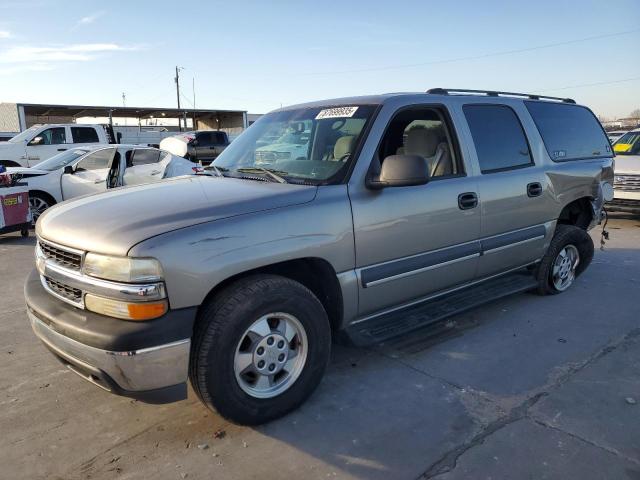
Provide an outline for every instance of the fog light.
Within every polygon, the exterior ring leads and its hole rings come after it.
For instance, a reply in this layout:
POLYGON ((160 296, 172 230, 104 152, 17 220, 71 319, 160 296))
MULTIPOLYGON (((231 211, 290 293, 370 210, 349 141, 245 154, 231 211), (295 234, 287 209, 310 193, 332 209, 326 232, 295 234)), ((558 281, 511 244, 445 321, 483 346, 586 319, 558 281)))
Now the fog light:
POLYGON ((85 305, 88 310, 104 315, 121 319, 141 321, 155 319, 167 313, 168 307, 166 300, 155 302, 142 302, 138 303, 115 300, 89 294, 85 294, 85 305))

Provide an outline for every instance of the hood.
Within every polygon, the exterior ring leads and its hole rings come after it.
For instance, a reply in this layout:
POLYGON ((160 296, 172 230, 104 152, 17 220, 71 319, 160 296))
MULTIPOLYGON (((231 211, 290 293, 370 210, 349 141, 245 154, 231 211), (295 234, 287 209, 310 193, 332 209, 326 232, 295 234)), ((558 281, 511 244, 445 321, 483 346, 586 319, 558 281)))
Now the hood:
POLYGON ((12 174, 18 174, 23 176, 23 178, 27 178, 32 176, 45 175, 52 172, 45 170, 40 170, 36 168, 22 167, 7 167, 7 173, 12 174))
POLYGON ((640 155, 617 155, 615 158, 615 174, 640 174, 640 155))
POLYGON ((151 237, 181 228, 225 218, 309 202, 314 199, 318 187, 205 176, 190 176, 171 179, 156 183, 118 189, 95 195, 81 197, 61 203, 47 210, 39 219, 36 226, 36 232, 40 237, 65 246, 107 254, 124 255, 136 244, 151 237))

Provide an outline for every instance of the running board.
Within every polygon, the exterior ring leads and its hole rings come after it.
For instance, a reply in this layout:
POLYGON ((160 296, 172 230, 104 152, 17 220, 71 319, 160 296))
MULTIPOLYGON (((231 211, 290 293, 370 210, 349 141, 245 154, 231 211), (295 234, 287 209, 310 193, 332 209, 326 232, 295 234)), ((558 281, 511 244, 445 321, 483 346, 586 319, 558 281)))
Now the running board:
POLYGON ((346 328, 345 332, 350 341, 357 346, 368 346, 382 343, 393 338, 398 337, 433 324, 451 316, 464 312, 486 303, 509 295, 526 291, 536 287, 537 283, 530 272, 520 272, 505 275, 470 286, 425 302, 354 324, 346 328))

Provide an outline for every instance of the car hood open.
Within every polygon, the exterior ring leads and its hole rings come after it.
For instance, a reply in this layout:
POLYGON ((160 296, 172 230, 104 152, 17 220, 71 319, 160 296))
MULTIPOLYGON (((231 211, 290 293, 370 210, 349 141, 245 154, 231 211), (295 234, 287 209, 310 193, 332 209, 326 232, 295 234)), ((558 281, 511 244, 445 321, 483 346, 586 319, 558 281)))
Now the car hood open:
POLYGON ((140 186, 123 188, 99 194, 76 198, 59 204, 47 210, 37 221, 36 232, 41 238, 66 246, 78 249, 113 255, 125 255, 136 244, 151 237, 189 226, 234 216, 289 206, 313 201, 318 187, 206 176, 188 176, 140 186))

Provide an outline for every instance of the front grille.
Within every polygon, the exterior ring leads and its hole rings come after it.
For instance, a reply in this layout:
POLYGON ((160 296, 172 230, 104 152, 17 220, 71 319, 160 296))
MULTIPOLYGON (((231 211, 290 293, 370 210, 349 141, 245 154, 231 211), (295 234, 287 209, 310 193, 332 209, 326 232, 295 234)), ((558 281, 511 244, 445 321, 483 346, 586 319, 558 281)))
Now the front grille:
POLYGON ((621 191, 625 191, 640 192, 640 174, 628 174, 626 175, 614 175, 614 188, 621 191))
POLYGON ((40 240, 39 245, 45 257, 53 261, 60 266, 73 270, 80 271, 81 267, 81 261, 82 257, 81 255, 52 245, 40 240))
POLYGON ((45 277, 44 279, 47 285, 53 292, 66 299, 76 303, 80 304, 82 300, 82 292, 80 289, 74 288, 57 281, 53 280, 49 278, 45 277))

